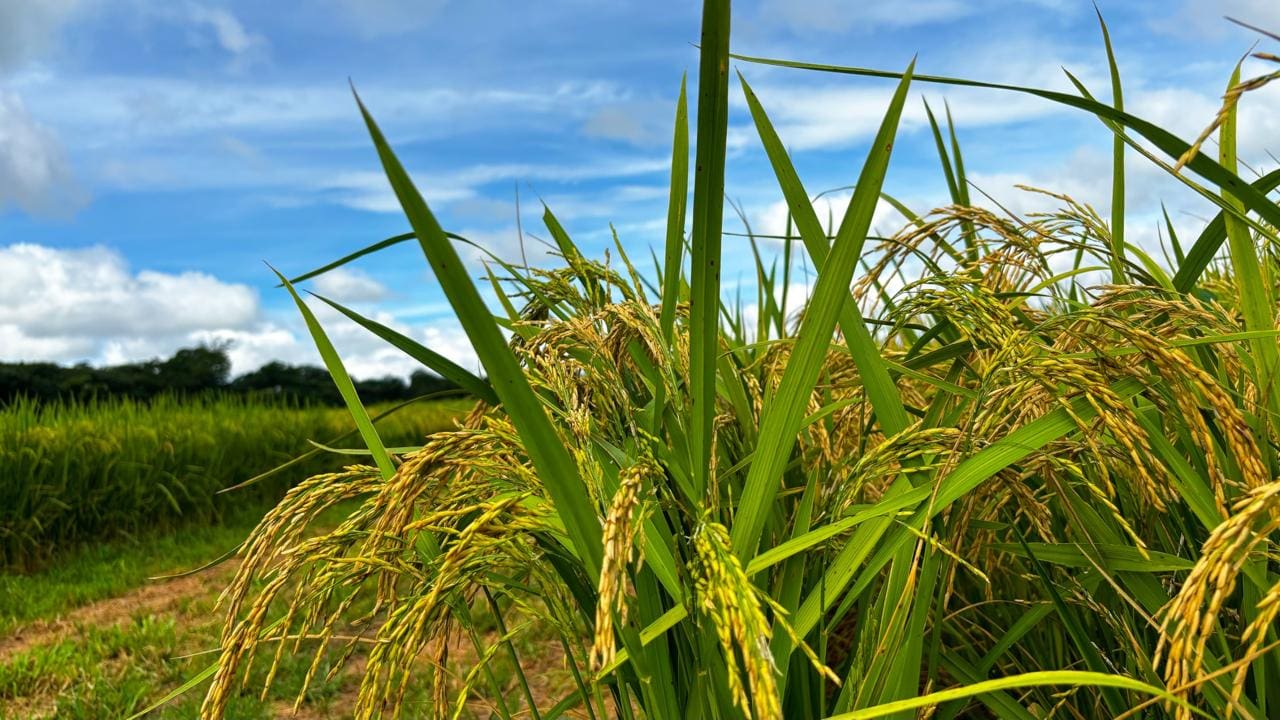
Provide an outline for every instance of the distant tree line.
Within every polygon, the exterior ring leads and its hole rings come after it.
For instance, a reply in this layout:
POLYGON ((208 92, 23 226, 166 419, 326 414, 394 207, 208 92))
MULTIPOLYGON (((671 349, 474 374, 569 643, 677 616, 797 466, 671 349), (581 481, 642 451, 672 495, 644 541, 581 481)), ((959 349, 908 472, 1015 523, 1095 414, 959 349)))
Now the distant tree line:
MULTIPOLYGON (((231 364, 224 347, 201 346, 179 350, 170 358, 96 368, 85 364, 66 367, 51 363, 0 363, 0 405, 21 397, 36 401, 101 399, 123 397, 146 401, 162 394, 190 395, 225 394, 276 398, 303 404, 340 405, 342 400, 327 371, 319 367, 271 362, 254 371, 231 378, 231 364)), ((354 382, 362 401, 369 403, 404 400, 426 394, 457 389, 456 384, 420 369, 407 380, 392 376, 354 382)))

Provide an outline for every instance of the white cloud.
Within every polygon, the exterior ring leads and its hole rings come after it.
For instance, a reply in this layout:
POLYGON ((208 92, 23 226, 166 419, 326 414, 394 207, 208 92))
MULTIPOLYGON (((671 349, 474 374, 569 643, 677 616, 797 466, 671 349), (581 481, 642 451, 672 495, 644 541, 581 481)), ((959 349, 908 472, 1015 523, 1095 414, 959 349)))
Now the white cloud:
POLYGON ((20 97, 0 90, 0 212, 11 204, 30 214, 61 217, 70 216, 87 201, 87 196, 76 182, 60 143, 52 131, 35 120, 28 112, 20 97))
POLYGON ((81 5, 80 0, 0 0, 0 74, 18 67, 46 52, 56 41, 58 31, 74 14, 81 5))
MULTIPOLYGON (((256 81, 252 79, 202 78, 198 80, 172 76, 95 74, 58 75, 30 70, 14 76, 14 86, 61 127, 91 134, 94 142, 136 143, 140 139, 155 140, 213 131, 228 133, 244 131, 283 133, 295 138, 300 127, 313 131, 341 129, 345 143, 355 137, 363 146, 367 143, 350 89, 340 80, 318 84, 256 81)), ((405 136, 395 128, 409 128, 414 138, 455 133, 461 126, 474 128, 509 120, 514 112, 520 117, 543 115, 580 121, 593 107, 622 99, 622 90, 610 82, 571 82, 533 88, 415 86, 412 82, 400 87, 362 83, 355 78, 362 97, 393 143, 405 136)))
MULTIPOLYGON (((972 184, 994 198, 1002 206, 1023 218, 1032 213, 1052 212, 1061 208, 1064 203, 1050 196, 1018 189, 1017 184, 1068 195, 1078 202, 1092 206, 1104 222, 1109 222, 1111 205, 1111 155, 1096 146, 1083 146, 1076 149, 1059 162, 1043 164, 1032 169, 969 173, 972 184)), ((1159 255, 1157 227, 1164 229, 1161 202, 1165 204, 1181 240, 1187 244, 1203 229, 1203 219, 1216 214, 1216 209, 1163 170, 1130 150, 1126 155, 1126 241, 1159 255)), ((977 204, 990 207, 992 203, 976 190, 971 190, 972 199, 977 204)))
MULTIPOLYGON (((383 377, 388 375, 407 376, 415 370, 423 369, 419 363, 322 302, 312 300, 308 303, 350 373, 357 378, 383 377)), ((276 323, 267 323, 251 332, 220 333, 219 337, 233 342, 229 352, 234 367, 252 368, 274 359, 295 363, 318 365, 322 362, 306 330, 290 332, 276 323)), ((375 310, 364 313, 367 317, 410 337, 468 369, 479 370, 479 362, 462 327, 453 319, 435 321, 429 326, 413 326, 399 321, 391 313, 375 310)), ((294 317, 290 315, 284 322, 294 322, 294 317)))
MULTIPOLYGON (((1151 122, 1190 142, 1212 121, 1221 105, 1220 99, 1191 88, 1181 87, 1160 87, 1139 91, 1125 98, 1125 110, 1151 122)), ((1245 98, 1249 105, 1259 95, 1245 98)), ((1245 103, 1246 113, 1250 111, 1245 103)), ((1251 123, 1243 123, 1247 128, 1251 123)))
POLYGON ((0 249, 0 276, 6 279, 0 286, 0 324, 17 326, 29 337, 84 337, 104 339, 120 336, 157 336, 176 335, 211 326, 235 328, 248 326, 258 315, 257 294, 247 286, 225 283, 203 273, 190 272, 171 274, 145 270, 134 274, 119 254, 101 246, 84 249, 57 249, 31 244, 14 244, 0 249))
MULTIPOLYGON (((218 78, 195 81, 165 77, 56 75, 30 71, 15 77, 12 83, 34 115, 57 128, 94 186, 114 190, 237 188, 271 189, 258 197, 277 205, 299 207, 318 202, 377 212, 399 213, 399 206, 367 145, 351 93, 340 83, 289 86, 248 81, 231 83, 218 78), (337 161, 329 154, 299 156, 289 150, 297 144, 298 128, 306 128, 306 142, 347 154, 337 161), (351 149, 358 148, 354 165, 347 158, 351 149)), ((576 129, 593 107, 616 100, 617 89, 601 83, 571 83, 540 90, 469 89, 433 88, 409 90, 371 86, 361 91, 394 144, 425 143, 452 137, 461 126, 477 132, 513 117, 548 115, 565 128, 576 129), (563 107, 577 108, 565 116, 563 107)), ((480 185, 515 180, 566 183, 613 177, 626 178, 667 170, 666 152, 655 157, 620 151, 584 161, 482 163, 449 170, 413 168, 426 200, 434 205, 475 198, 480 185)))
MULTIPOLYGON (((324 178, 318 188, 323 200, 354 209, 384 213, 402 213, 402 207, 383 172, 367 171, 352 171, 333 174, 324 178)), ((448 182, 434 181, 415 181, 418 190, 432 207, 474 197, 476 192, 469 187, 448 182)))
POLYGON ((26 334, 21 326, 0 323, 0 361, 6 362, 67 361, 84 359, 96 354, 98 345, 93 338, 81 337, 37 337, 26 334))
POLYGON ((314 288, 317 293, 333 300, 344 303, 377 301, 386 298, 389 289, 363 271, 341 267, 314 278, 314 288))
MULTIPOLYGON (((234 375, 250 371, 270 361, 318 365, 322 362, 304 325, 291 307, 278 317, 263 310, 255 289, 195 272, 171 273, 131 269, 119 253, 104 247, 61 249, 32 244, 0 246, 0 251, 0 349, 0 361, 45 361, 114 364, 165 356, 182 347, 227 342, 234 375)), ((308 302, 355 378, 406 375, 419 368, 417 363, 320 301, 308 302)), ((438 320, 427 326, 401 324, 391 313, 370 310, 367 315, 414 338, 468 368, 478 368, 476 357, 461 327, 454 320, 438 320)), ((331 274, 327 292, 347 301, 372 300, 386 289, 363 273, 344 270, 331 274)))
POLYGON ((7 361, 49 360, 63 362, 86 360, 97 363, 117 363, 159 356, 212 337, 209 332, 247 336, 260 333, 261 315, 257 293, 245 285, 226 283, 203 273, 188 272, 173 274, 145 270, 135 273, 120 254, 107 248, 59 249, 33 244, 14 244, 0 248, 0 316, 0 359, 7 361))
POLYGON ((437 324, 426 328, 419 335, 419 339, 427 346, 462 366, 474 371, 480 371, 481 367, 472 345, 460 325, 437 324))
POLYGON ((265 46, 266 40, 260 35, 249 32, 235 15, 222 8, 214 8, 190 2, 185 9, 189 20, 198 25, 206 26, 211 30, 218 45, 226 52, 234 56, 242 56, 265 46))
MULTIPOLYGON (((872 137, 882 122, 893 93, 892 85, 882 81, 869 83, 850 78, 822 82, 783 84, 772 78, 751 85, 784 144, 793 151, 845 147, 872 137)), ((1080 118, 1079 112, 1034 96, 1002 90, 924 85, 906 101, 900 126, 900 133, 927 127, 926 98, 940 122, 944 122, 944 103, 949 106, 958 126, 967 129, 1004 126, 1033 120, 1046 121, 1049 116, 1070 114, 1080 118)), ((1062 70, 1061 56, 1044 53, 1032 64, 1014 64, 1020 70, 1012 75, 1008 69, 988 71, 1012 61, 1002 53, 971 59, 959 75, 989 81, 1068 91, 1070 84, 1062 70)), ((729 128, 729 145, 735 148, 759 146, 758 133, 752 123, 729 128)), ((1089 87, 1101 87, 1100 77, 1092 65, 1073 68, 1073 73, 1089 87)), ((747 104, 740 93, 730 93, 731 105, 745 109, 747 104)))
MULTIPOLYGON (((524 224, 523 253, 521 247, 521 238, 516 226, 512 223, 501 227, 485 229, 463 227, 457 234, 469 240, 472 244, 454 243, 462 256, 478 267, 480 263, 488 262, 492 265, 490 254, 510 263, 521 264, 526 257, 530 265, 543 266, 555 263, 557 259, 552 254, 555 250, 549 235, 541 224, 524 224)), ((494 266, 495 273, 501 274, 499 267, 494 266)))

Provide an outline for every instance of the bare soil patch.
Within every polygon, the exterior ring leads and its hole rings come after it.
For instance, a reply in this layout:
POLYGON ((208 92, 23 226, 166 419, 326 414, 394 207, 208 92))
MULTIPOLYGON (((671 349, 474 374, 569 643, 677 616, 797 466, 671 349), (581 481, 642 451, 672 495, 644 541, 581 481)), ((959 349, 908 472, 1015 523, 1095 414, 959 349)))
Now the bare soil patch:
POLYGON ((184 601, 217 592, 224 586, 236 566, 233 560, 192 575, 150 582, 121 595, 93 602, 75 609, 58 618, 41 620, 18 628, 8 635, 0 638, 0 664, 31 648, 50 644, 75 634, 78 628, 87 626, 106 627, 122 624, 139 615, 161 615, 174 613, 184 601))

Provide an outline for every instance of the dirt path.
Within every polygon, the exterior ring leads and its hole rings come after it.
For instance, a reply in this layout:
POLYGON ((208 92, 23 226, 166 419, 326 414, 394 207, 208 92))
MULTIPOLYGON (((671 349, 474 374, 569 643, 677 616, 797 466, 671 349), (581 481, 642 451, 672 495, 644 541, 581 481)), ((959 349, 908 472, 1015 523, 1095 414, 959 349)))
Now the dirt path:
MULTIPOLYGON (((226 586, 235 570, 237 562, 229 561, 217 567, 193 575, 149 583, 118 596, 89 603, 56 618, 40 620, 19 628, 0 639, 0 667, 27 651, 79 636, 85 628, 102 628, 125 624, 140 616, 175 618, 180 628, 208 622, 207 616, 192 612, 189 603, 202 602, 206 605, 226 586)), ((348 717, 355 703, 366 659, 361 652, 350 659, 341 674, 343 679, 337 693, 328 698, 323 709, 303 705, 295 714, 291 702, 278 701, 271 704, 270 715, 278 719, 315 720, 348 717)), ((29 696, 0 700, 0 717, 45 718, 56 712, 57 692, 42 692, 29 696)))
MULTIPOLYGON (((127 624, 137 617, 174 618, 180 633, 206 626, 212 619, 207 610, 235 572, 237 561, 233 560, 193 575, 147 583, 118 596, 89 603, 55 618, 43 619, 18 628, 0 639, 0 667, 12 661, 25 652, 82 636, 87 628, 103 628, 127 624)), ((294 713, 292 699, 271 701, 268 712, 276 719, 315 720, 348 717, 354 707, 367 659, 362 651, 350 658, 341 671, 338 685, 321 706, 303 705, 294 713)), ((558 642, 547 639, 538 642, 536 649, 525 645, 523 658, 533 694, 541 707, 549 707, 573 689, 558 642)), ((58 689, 50 688, 30 695, 0 700, 0 717, 45 718, 56 712, 58 689)), ((454 655, 458 672, 464 672, 474 660, 474 648, 458 639, 454 655)), ((524 707, 524 697, 512 678, 506 678, 504 691, 513 707, 524 707)), ((474 698, 467 705, 482 717, 492 706, 474 698)), ((568 717, 584 717, 581 708, 575 708, 568 717)), ((498 642, 492 631, 486 634, 486 643, 498 642)))
POLYGON ((183 601, 221 592, 236 567, 230 561, 217 567, 192 575, 147 583, 122 595, 89 603, 54 619, 43 619, 18 628, 8 635, 0 638, 0 664, 29 649, 53 643, 75 634, 79 627, 87 626, 106 627, 124 623, 139 615, 161 615, 175 613, 183 601))

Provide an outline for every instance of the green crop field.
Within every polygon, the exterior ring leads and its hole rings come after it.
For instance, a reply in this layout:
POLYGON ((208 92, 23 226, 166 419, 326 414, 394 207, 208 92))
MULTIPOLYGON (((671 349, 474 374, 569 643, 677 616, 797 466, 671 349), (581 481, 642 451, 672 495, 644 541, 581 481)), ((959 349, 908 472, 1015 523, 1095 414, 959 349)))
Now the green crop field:
POLYGON ((379 164, 411 230, 294 277, 279 274, 346 405, 342 412, 228 404, 14 408, 0 422, 0 544, 10 565, 41 564, 47 549, 113 537, 121 544, 0 583, 9 597, 93 595, 9 612, 10 638, 0 641, 0 700, 11 717, 281 717, 720 720, 1280 719, 1280 170, 1254 177, 1237 156, 1239 105, 1272 88, 1280 56, 1258 52, 1267 74, 1223 77, 1224 103, 1200 137, 1184 138, 1124 110, 1125 85, 1104 23, 1100 35, 1110 74, 1104 89, 1070 76, 1072 93, 916 72, 915 62, 887 70, 731 54, 729 0, 705 0, 696 93, 681 83, 674 115, 666 241, 647 262, 616 241, 607 257, 589 258, 549 207, 542 222, 561 262, 548 269, 488 255, 480 278, 459 271, 469 239, 444 229, 376 120, 380 107, 355 96, 379 164), (972 195, 954 118, 927 105, 926 144, 951 195, 943 208, 910 208, 885 193, 910 91, 921 86, 978 87, 1091 118, 1109 142, 1110 213, 1048 191, 1057 211, 1019 214, 972 195), (478 374, 356 310, 321 301, 477 399, 389 422, 362 402, 344 362, 302 291, 305 282, 400 242, 417 245, 481 362, 478 374), (841 216, 821 218, 752 74, 882 82, 877 134, 848 176, 853 192, 841 216), (736 93, 789 214, 783 237, 742 236, 755 261, 754 297, 729 300, 721 281, 731 92, 736 93), (1159 248, 1138 245, 1125 210, 1128 158, 1146 161, 1214 206, 1198 236, 1179 236, 1166 216, 1159 248), (261 511, 218 532, 202 526, 229 512, 217 492, 298 454, 309 437, 332 445, 244 492, 261 511), (219 559, 208 571, 104 590, 90 578, 114 564, 131 577, 169 573, 219 559), (160 564, 126 538, 165 527, 172 557, 160 564), (900 210, 905 224, 881 238, 870 230, 882 201, 900 210))
MULTIPOLYGON (((228 574, 221 566, 191 576, 185 573, 226 557, 247 536, 263 513, 301 478, 366 460, 359 450, 337 453, 330 450, 350 447, 354 427, 346 410, 230 398, 181 400, 166 397, 150 404, 117 399, 91 403, 13 404, 0 410, 0 486, 4 567, 0 571, 0 718, 124 718, 201 670, 207 650, 217 646, 219 621, 212 610, 228 574), (222 490, 248 481, 250 486, 220 494, 222 490)), ((466 398, 422 401, 374 409, 380 436, 407 449, 421 445, 427 435, 449 428, 475 404, 466 398)), ((233 704, 235 717, 272 718, 293 698, 311 660, 292 662, 281 675, 282 690, 262 700, 246 697, 233 704)), ((310 689, 307 696, 313 711, 342 716, 340 693, 350 679, 337 678, 310 689)), ((159 717, 187 718, 199 710, 197 696, 166 707, 159 717)), ((320 525, 337 525, 341 512, 333 511, 319 518, 320 525)))
MULTIPOLYGON (((261 508, 267 500, 277 500, 289 484, 317 471, 360 460, 356 457, 337 462, 317 451, 310 460, 243 490, 221 496, 217 494, 312 449, 307 441, 330 442, 354 429, 348 413, 324 406, 305 408, 232 398, 181 401, 170 398, 146 404, 124 400, 36 405, 22 401, 0 408, 0 568, 30 567, 79 544, 170 529, 189 523, 209 522, 241 507, 261 508)), ((447 427, 461 405, 457 402, 410 407, 392 414, 380 423, 381 430, 392 444, 419 445, 424 435, 447 427)))

